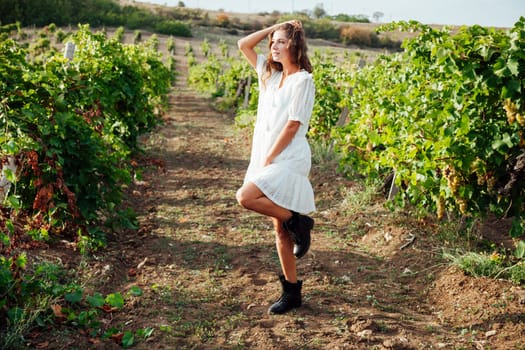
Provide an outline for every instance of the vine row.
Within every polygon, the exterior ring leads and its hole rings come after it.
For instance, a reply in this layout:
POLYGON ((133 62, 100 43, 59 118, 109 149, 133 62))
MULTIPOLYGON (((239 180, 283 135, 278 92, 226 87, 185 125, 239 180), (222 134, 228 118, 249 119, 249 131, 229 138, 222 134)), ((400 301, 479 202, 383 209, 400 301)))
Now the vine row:
POLYGON ((160 54, 147 43, 143 45, 125 45, 101 33, 92 33, 87 25, 81 27, 67 39, 77 47, 74 56, 71 60, 55 49, 32 51, 30 46, 4 36, 0 42, 0 144, 1 175, 5 185, 0 188, 4 207, 10 208, 10 220, 23 217, 28 219, 29 234, 38 238, 46 238, 53 234, 69 234, 75 232, 93 247, 104 243, 104 224, 132 223, 133 217, 129 212, 116 210, 120 203, 124 186, 130 182, 133 172, 130 159, 137 148, 137 137, 157 125, 165 98, 174 77, 174 71, 163 63, 160 54))

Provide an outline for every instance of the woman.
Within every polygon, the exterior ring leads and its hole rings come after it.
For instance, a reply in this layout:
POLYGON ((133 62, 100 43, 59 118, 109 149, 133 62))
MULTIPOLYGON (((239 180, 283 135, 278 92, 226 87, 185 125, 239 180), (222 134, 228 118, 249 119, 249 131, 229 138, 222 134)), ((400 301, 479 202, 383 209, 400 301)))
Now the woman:
POLYGON ((283 274, 279 277, 282 285, 282 295, 267 311, 272 314, 282 314, 301 305, 301 295, 302 281, 297 279, 296 260, 306 254, 310 245, 310 233, 314 223, 313 219, 305 215, 315 210, 313 189, 308 179, 311 163, 311 153, 306 137, 314 101, 315 89, 311 75, 312 67, 307 55, 307 49, 304 32, 301 23, 297 21, 288 21, 253 33, 237 41, 239 48, 249 62, 257 71, 259 82, 259 96, 257 116, 254 132, 250 163, 242 186, 237 193, 237 200, 242 207, 271 217, 276 234, 276 245, 283 274), (267 57, 256 53, 255 47, 268 36, 270 53, 267 57))

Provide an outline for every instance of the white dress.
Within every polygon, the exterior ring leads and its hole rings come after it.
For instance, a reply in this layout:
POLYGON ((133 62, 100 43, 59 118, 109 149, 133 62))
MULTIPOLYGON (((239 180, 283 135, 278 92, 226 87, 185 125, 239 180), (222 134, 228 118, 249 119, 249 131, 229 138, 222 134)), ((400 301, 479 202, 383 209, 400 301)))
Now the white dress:
POLYGON ((311 166, 311 151, 306 136, 315 98, 315 88, 311 74, 303 70, 287 77, 282 87, 278 88, 282 77, 282 72, 274 71, 263 85, 262 76, 265 70, 266 60, 265 56, 258 55, 256 68, 259 79, 259 97, 257 115, 254 131, 250 162, 243 183, 252 182, 274 203, 289 210, 304 214, 315 211, 314 193, 308 177, 311 166), (299 129, 290 143, 273 161, 269 166, 263 167, 266 155, 288 120, 294 120, 302 122, 299 129))

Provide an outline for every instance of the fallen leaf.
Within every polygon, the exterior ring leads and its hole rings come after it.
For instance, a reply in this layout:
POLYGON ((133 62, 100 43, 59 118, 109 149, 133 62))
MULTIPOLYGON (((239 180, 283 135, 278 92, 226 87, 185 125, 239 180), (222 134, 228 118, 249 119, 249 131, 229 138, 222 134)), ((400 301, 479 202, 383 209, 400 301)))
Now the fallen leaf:
POLYGON ((491 337, 497 334, 497 331, 495 330, 489 330, 491 331, 487 331, 485 334, 485 337, 491 337))
POLYGON ((33 331, 31 332, 26 336, 31 339, 35 339, 41 336, 41 333, 37 331, 33 331))
POLYGON ((119 309, 112 307, 109 305, 106 304, 101 307, 101 308, 104 312, 109 313, 111 313, 119 309))
POLYGON ((47 341, 40 343, 36 345, 36 348, 39 349, 45 349, 49 347, 49 342, 47 341))
POLYGON ((148 260, 147 256, 146 258, 137 265, 137 270, 139 270, 145 265, 148 260))
POLYGON ((122 339, 124 335, 124 333, 117 333, 119 334, 114 334, 111 336, 111 340, 112 338, 117 344, 121 344, 122 343, 122 339))
POLYGON ((62 308, 60 305, 56 304, 50 306, 56 318, 62 319, 66 319, 68 317, 63 313, 62 312, 62 308))

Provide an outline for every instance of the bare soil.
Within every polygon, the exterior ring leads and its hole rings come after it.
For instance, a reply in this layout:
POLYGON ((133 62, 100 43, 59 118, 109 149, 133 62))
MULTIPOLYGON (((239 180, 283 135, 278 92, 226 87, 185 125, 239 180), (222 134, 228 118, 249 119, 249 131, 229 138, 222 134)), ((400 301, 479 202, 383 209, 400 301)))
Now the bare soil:
MULTIPOLYGON (((269 316, 266 308, 280 296, 278 259, 275 250, 273 233, 268 219, 240 208, 235 200, 235 192, 242 182, 250 151, 250 133, 235 128, 233 118, 214 109, 211 101, 186 87, 185 56, 176 56, 181 74, 173 91, 163 125, 142 140, 146 153, 139 161, 145 168, 141 178, 129 189, 127 204, 139 213, 140 227, 138 231, 126 231, 110 238, 109 246, 87 262, 82 272, 92 288, 103 293, 120 292, 124 294, 133 286, 139 286, 145 293, 139 297, 128 297, 124 309, 103 315, 103 327, 130 330, 154 328, 152 336, 144 340, 136 339, 135 349, 499 349, 525 349, 524 290, 505 281, 468 277, 441 259, 441 244, 437 239, 438 225, 430 219, 419 219, 405 212, 392 212, 386 209, 380 194, 363 208, 352 210, 349 198, 363 192, 362 183, 341 177, 330 162, 314 164, 311 177, 315 190, 318 210, 313 216, 316 222, 311 251, 298 262, 298 271, 304 282, 302 307, 285 315, 269 316)), ((45 349, 121 349, 113 339, 104 340, 59 328, 50 331, 45 349)), ((35 347, 43 342, 41 333, 29 347, 35 347)))

